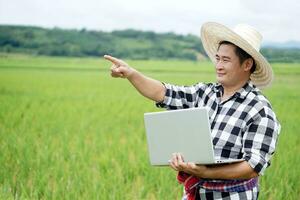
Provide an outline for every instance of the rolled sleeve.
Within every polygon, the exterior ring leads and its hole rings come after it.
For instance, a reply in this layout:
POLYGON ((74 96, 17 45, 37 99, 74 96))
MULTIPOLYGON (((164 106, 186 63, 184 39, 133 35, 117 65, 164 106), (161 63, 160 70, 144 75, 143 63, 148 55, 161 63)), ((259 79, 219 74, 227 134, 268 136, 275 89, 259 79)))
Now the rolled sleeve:
POLYGON ((244 158, 249 164, 258 174, 263 175, 266 168, 270 165, 270 161, 273 154, 274 154, 277 140, 280 130, 280 126, 276 119, 264 114, 263 110, 257 118, 249 125, 247 130, 244 134, 243 139, 243 146, 244 158))
POLYGON ((172 85, 167 83, 163 83, 166 89, 166 94, 165 92, 164 100, 161 102, 157 102, 156 105, 157 107, 169 109, 173 110, 174 109, 179 109, 195 107, 195 105, 198 99, 204 92, 204 90, 205 84, 201 83, 196 84, 192 86, 182 86, 172 85))

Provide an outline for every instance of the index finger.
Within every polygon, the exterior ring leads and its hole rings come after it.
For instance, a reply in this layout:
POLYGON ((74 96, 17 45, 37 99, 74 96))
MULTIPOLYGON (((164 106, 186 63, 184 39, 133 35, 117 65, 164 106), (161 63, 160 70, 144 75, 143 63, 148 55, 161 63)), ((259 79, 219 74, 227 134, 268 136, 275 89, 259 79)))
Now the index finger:
POLYGON ((116 58, 112 56, 108 55, 104 55, 104 57, 105 59, 110 61, 114 63, 115 64, 120 64, 120 63, 119 59, 116 58))
POLYGON ((180 159, 180 161, 184 162, 184 158, 182 154, 180 153, 178 153, 178 159, 180 159))

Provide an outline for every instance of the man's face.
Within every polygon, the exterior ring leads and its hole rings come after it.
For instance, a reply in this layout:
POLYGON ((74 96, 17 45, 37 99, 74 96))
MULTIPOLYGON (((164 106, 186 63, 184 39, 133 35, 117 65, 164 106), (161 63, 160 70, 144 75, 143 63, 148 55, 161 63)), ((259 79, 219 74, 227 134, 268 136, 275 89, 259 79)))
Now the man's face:
POLYGON ((245 79, 248 79, 248 74, 243 68, 240 63, 239 59, 240 58, 236 55, 235 50, 236 47, 230 44, 222 44, 219 48, 216 54, 216 60, 217 62, 215 68, 216 66, 216 73, 217 81, 221 84, 226 87, 233 87, 245 81, 245 79))

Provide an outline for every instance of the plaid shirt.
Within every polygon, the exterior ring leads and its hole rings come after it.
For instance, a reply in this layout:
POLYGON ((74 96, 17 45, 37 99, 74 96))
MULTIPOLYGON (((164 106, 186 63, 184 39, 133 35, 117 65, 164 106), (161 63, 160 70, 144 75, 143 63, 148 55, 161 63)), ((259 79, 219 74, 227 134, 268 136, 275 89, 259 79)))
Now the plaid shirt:
MULTIPOLYGON (((275 150, 276 143, 280 130, 280 126, 268 100, 262 94, 259 89, 254 86, 251 82, 247 82, 243 87, 227 100, 221 101, 223 92, 223 88, 220 84, 210 83, 198 83, 192 86, 177 86, 164 83, 166 89, 166 93, 163 102, 156 103, 157 106, 168 109, 180 109, 205 106, 208 110, 215 156, 216 159, 236 158, 244 158, 249 164, 258 174, 262 175, 267 167, 270 165, 270 160, 275 150)), ((213 197, 213 199, 223 199, 226 195, 226 199, 232 199, 236 197, 252 197, 249 199, 255 199, 258 195, 258 188, 254 187, 252 190, 241 192, 221 192, 210 190, 209 191, 203 188, 199 189, 201 199, 211 199, 209 197, 213 197)))

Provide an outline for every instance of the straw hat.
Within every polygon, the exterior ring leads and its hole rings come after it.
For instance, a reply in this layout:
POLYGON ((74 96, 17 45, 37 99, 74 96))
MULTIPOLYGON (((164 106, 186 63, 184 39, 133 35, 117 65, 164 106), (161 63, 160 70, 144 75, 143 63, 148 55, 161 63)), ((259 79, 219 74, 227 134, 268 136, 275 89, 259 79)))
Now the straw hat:
POLYGON ((201 32, 201 39, 205 50, 208 55, 213 62, 216 63, 215 55, 216 55, 219 42, 224 41, 228 41, 234 44, 242 49, 252 56, 256 63, 256 70, 251 74, 250 78, 253 84, 260 88, 266 87, 270 85, 273 79, 273 72, 271 67, 267 60, 265 59, 259 51, 262 38, 261 34, 251 26, 243 24, 238 25, 232 30, 223 25, 213 22, 208 22, 202 25, 201 32))

